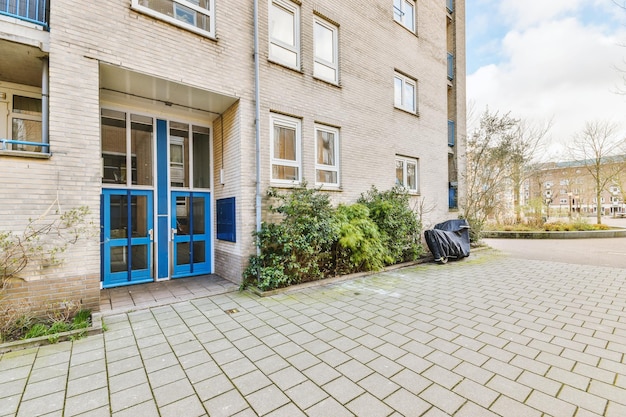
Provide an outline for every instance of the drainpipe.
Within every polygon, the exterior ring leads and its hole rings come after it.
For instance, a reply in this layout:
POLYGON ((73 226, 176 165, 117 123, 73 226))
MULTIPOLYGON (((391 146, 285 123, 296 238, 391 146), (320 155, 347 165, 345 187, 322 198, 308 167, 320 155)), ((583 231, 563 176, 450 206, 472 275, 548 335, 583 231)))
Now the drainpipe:
MULTIPOLYGON (((42 143, 49 144, 49 63, 47 58, 43 58, 42 61, 42 105, 42 143)), ((48 152, 50 152, 50 148, 48 148, 48 152)))
MULTIPOLYGON (((254 0, 254 66, 255 88, 255 126, 256 172, 256 199, 255 203, 256 219, 256 231, 258 234, 261 230, 261 206, 262 202, 261 193, 261 165, 260 132, 260 103, 259 48, 259 33, 258 0, 254 0)), ((257 243, 257 257, 262 253, 257 243)), ((257 276, 260 280, 260 271, 257 271, 257 276)))

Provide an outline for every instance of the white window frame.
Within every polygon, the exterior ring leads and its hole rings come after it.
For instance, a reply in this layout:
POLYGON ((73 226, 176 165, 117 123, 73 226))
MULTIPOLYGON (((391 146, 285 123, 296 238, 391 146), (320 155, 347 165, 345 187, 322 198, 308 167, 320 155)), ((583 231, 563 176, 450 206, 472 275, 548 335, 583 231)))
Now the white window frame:
POLYGON ((214 39, 216 38, 215 21, 215 0, 207 0, 209 3, 209 9, 204 8, 194 4, 193 0, 170 0, 172 3, 172 16, 160 12, 145 5, 144 5, 142 0, 131 0, 131 8, 137 11, 155 18, 183 28, 192 32, 214 39), (209 19, 210 30, 207 31, 196 26, 185 22, 176 18, 175 16, 178 5, 191 9, 208 17, 209 19))
POLYGON ((274 113, 270 113, 270 132, 269 136, 270 140, 270 178, 272 183, 289 184, 299 184, 302 179, 301 132, 301 120, 296 118, 286 116, 274 113), (296 133, 295 139, 296 141, 295 160, 289 160, 277 158, 274 157, 274 126, 280 126, 294 129, 296 133), (296 167, 298 171, 298 177, 294 180, 282 179, 273 177, 273 170, 274 166, 296 167))
POLYGON ((404 75, 398 72, 394 72, 394 105, 395 107, 411 113, 417 113, 417 81, 414 79, 404 75), (407 85, 413 86, 413 102, 412 106, 407 102, 407 98, 406 89, 407 85), (398 98, 397 85, 396 81, 400 81, 400 92, 399 101, 398 98))
POLYGON ((316 124, 314 128, 315 148, 315 167, 316 171, 315 176, 315 184, 318 185, 333 187, 339 187, 340 183, 340 156, 339 152, 340 146, 339 147, 340 140, 339 129, 320 124, 316 124), (331 133, 334 135, 334 159, 335 163, 334 165, 322 164, 318 163, 318 151, 317 136, 319 131, 331 133), (336 172, 336 183, 328 182, 319 182, 317 173, 319 170, 336 172))
MULTIPOLYGON (((338 27, 318 17, 314 17, 314 34, 315 32, 315 26, 318 25, 332 32, 332 38, 333 58, 332 63, 322 58, 315 55, 315 44, 314 46, 314 76, 320 79, 336 84, 339 82, 338 47, 338 27), (318 65, 325 67, 334 71, 334 77, 330 78, 326 77, 316 72, 315 69, 318 65)), ((314 44, 315 42, 315 35, 314 37, 314 44)))
MULTIPOLYGON (((22 120, 40 122, 40 127, 43 120, 43 104, 41 93, 37 93, 29 91, 19 90, 8 90, 8 93, 6 105, 8 114, 6 127, 7 129, 6 136, 0 131, 0 138, 8 138, 11 140, 25 140, 13 136, 13 123, 15 119, 22 120), (39 100, 42 104, 42 113, 38 114, 30 114, 15 112, 14 105, 15 98, 16 96, 39 100)), ((0 143, 0 150, 15 151, 19 152, 27 149, 27 147, 36 147, 40 145, 6 145, 8 149, 3 149, 3 147, 0 143)), ((49 148, 43 136, 40 141, 42 144, 40 150, 34 151, 34 153, 49 154, 49 148)), ((39 143, 39 141, 29 138, 25 138, 27 142, 39 143)), ((39 133, 43 135, 43 131, 39 133)))
POLYGON ((269 0, 268 27, 269 49, 268 55, 270 60, 285 66, 299 70, 301 66, 300 39, 300 6, 289 1, 279 0, 269 0), (273 7, 279 7, 293 14, 294 18, 294 26, 293 30, 294 40, 294 45, 287 44, 277 39, 272 38, 271 33, 271 16, 273 7), (286 50, 295 54, 296 58, 296 63, 293 65, 272 54, 272 45, 286 50))
POLYGON ((416 5, 414 1, 408 0, 394 0, 392 5, 393 11, 394 20, 415 34, 416 28, 416 5), (411 18, 407 18, 407 11, 410 7, 411 13, 411 18), (395 5, 398 1, 400 4, 400 9, 395 5))
POLYGON ((410 193, 419 193, 419 181, 420 177, 419 172, 419 160, 416 158, 405 157, 396 155, 395 159, 396 175, 396 185, 400 186, 410 193), (408 171, 407 167, 409 163, 415 165, 415 187, 411 188, 406 185, 408 182, 408 171), (403 165, 403 178, 401 183, 397 177, 397 163, 402 161, 403 165))

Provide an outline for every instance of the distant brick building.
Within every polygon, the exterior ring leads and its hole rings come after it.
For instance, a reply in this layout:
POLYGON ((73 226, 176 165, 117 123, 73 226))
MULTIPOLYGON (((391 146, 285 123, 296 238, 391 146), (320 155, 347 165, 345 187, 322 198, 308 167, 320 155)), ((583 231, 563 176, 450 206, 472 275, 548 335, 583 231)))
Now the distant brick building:
MULTIPOLYGON (((621 215, 626 212, 626 207, 624 203, 624 192, 626 192, 625 172, 608 183, 606 188, 602 190, 600 201, 597 200, 596 185, 593 177, 583 163, 575 161, 567 161, 543 164, 530 179, 525 182, 523 195, 528 205, 532 199, 542 201, 554 216, 567 216, 573 213, 589 216, 595 215, 599 210, 602 215, 621 215)), ((625 164, 620 159, 608 161, 605 165, 606 172, 614 170, 616 164, 625 164)))
POLYGON ((62 210, 87 205, 100 229, 99 235, 70 248, 61 267, 28 270, 25 282, 14 287, 12 295, 38 304, 80 299, 88 307, 97 308, 101 288, 213 273, 238 283, 250 254, 255 252, 253 234, 264 214, 261 198, 269 186, 288 188, 304 181, 330 194, 334 202, 351 202, 373 185, 384 191, 398 183, 432 209, 424 216, 432 223, 456 216, 457 195, 463 191, 465 112, 465 20, 463 0, 393 0, 351 1, 266 0, 254 3, 241 0, 103 0, 79 5, 71 0, 31 0, 14 3, 0 0, 0 165, 4 177, 0 197, 0 231, 20 231, 58 199, 62 210))

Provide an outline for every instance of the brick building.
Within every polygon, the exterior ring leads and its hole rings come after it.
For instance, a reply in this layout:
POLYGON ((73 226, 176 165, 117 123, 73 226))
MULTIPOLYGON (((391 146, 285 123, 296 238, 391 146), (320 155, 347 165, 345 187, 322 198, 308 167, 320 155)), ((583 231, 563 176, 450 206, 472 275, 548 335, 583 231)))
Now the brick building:
MULTIPOLYGON (((623 169, 624 157, 607 158, 603 166, 604 171, 601 175, 607 178, 611 178, 601 193, 599 202, 597 197, 595 180, 584 163, 577 161, 567 161, 548 163, 543 164, 525 183, 523 193, 525 204, 531 204, 531 200, 540 201, 545 205, 544 210, 551 216, 561 217, 574 215, 595 216, 599 210, 602 215, 623 216, 626 211, 624 192, 626 188, 623 169)), ((587 166, 592 162, 588 161, 587 166)))
POLYGON ((334 202, 351 202, 373 185, 384 191, 399 183, 407 188, 415 202, 430 208, 424 217, 430 224, 456 216, 456 197, 462 190, 465 119, 465 33, 464 0, 382 0, 362 1, 300 0, 227 1, 213 0, 101 0, 78 7, 72 0, 0 0, 0 166, 4 176, 0 198, 0 231, 20 232, 31 218, 37 218, 55 203, 62 210, 87 205, 99 232, 70 247, 61 266, 29 268, 25 282, 14 285, 14 295, 40 304, 78 298, 88 307, 97 308, 100 288, 212 273, 239 283, 250 253, 255 251, 252 234, 263 218, 264 195, 269 186, 289 188, 304 181, 329 193, 334 202))

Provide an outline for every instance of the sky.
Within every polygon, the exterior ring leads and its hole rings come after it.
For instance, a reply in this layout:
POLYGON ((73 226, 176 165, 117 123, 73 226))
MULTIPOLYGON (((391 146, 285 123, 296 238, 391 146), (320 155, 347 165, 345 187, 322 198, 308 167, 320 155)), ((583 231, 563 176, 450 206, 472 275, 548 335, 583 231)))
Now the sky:
POLYGON ((546 159, 563 159, 563 145, 582 130, 587 122, 603 121, 616 124, 618 136, 626 136, 626 10, 626 0, 466 0, 467 81, 468 121, 469 128, 488 107, 491 112, 506 113, 531 125, 544 126, 551 122, 551 127, 546 137, 547 144, 546 159))

